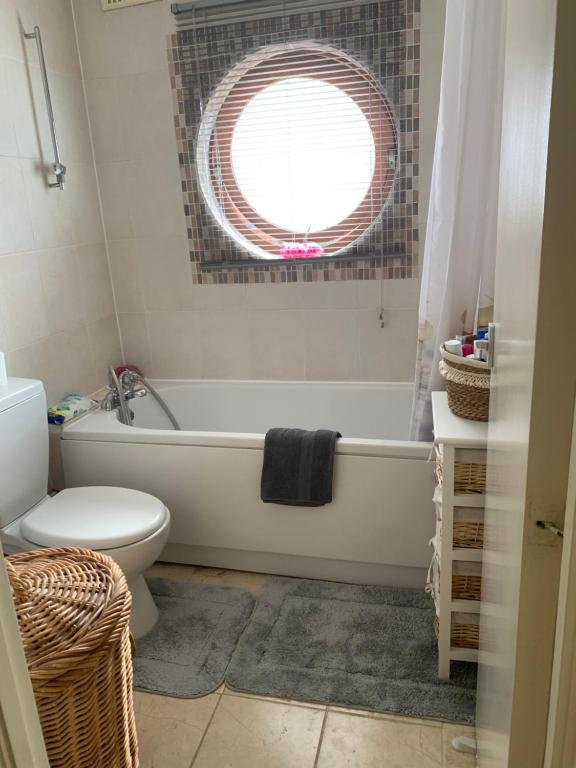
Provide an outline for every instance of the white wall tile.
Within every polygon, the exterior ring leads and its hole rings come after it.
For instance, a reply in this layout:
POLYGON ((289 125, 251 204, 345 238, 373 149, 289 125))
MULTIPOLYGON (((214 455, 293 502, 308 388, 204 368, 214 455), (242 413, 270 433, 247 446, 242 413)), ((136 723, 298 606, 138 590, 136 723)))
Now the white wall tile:
POLYGON ((38 265, 40 273, 47 323, 47 329, 50 334, 71 329, 81 324, 84 318, 77 253, 74 247, 67 247, 38 252, 38 265))
POLYGON ((99 3, 92 0, 72 0, 78 26, 80 47, 85 73, 90 77, 104 77, 122 74, 135 74, 161 70, 166 68, 167 56, 167 35, 174 31, 174 21, 170 11, 170 2, 159 2, 103 13, 99 3))
POLYGON ((13 111, 11 105, 11 91, 8 70, 12 63, 10 59, 0 57, 0 103, 2 107, 0 122, 0 156, 15 156, 17 153, 17 144, 13 111))
POLYGON ((90 349, 90 343, 87 327, 83 324, 75 328, 48 337, 45 342, 49 351, 51 365, 49 371, 52 382, 51 389, 53 393, 51 400, 58 400, 69 393, 89 394, 105 383, 106 377, 95 370, 90 349))
POLYGON ((358 281, 358 307, 364 309, 379 308, 381 301, 384 308, 396 308, 413 309, 418 306, 419 298, 419 278, 405 279, 358 281))
POLYGON ((264 309, 327 309, 336 308, 351 309, 356 308, 358 300, 358 281, 333 281, 329 282, 250 284, 246 286, 246 302, 248 307, 264 309))
POLYGON ((134 237, 134 229, 131 218, 130 210, 131 178, 133 170, 132 163, 124 162, 98 163, 97 168, 98 180, 100 188, 105 229, 107 238, 109 241, 134 237))
POLYGON ((135 236, 140 238, 153 237, 187 237, 187 230, 184 214, 180 174, 177 153, 170 151, 168 153, 157 151, 154 156, 132 163, 132 168, 128 178, 128 192, 130 204, 130 214, 135 236))
POLYGON ((192 309, 223 309, 242 308, 246 306, 246 302, 247 286, 243 284, 211 284, 201 285, 193 284, 190 288, 190 301, 192 309))
POLYGON ((134 72, 141 73, 156 71, 166 71, 167 65, 167 58, 168 36, 174 33, 175 29, 174 18, 171 12, 169 2, 155 2, 132 9, 136 12, 132 15, 131 24, 138 27, 138 35, 133 47, 133 62, 134 72))
POLYGON ((107 163, 126 159, 123 137, 121 105, 119 101, 117 84, 118 78, 111 77, 107 78, 87 79, 85 83, 87 100, 93 139, 96 163, 107 163))
POLYGON ((35 252, 7 256, 0 258, 0 310, 8 351, 31 344, 46 334, 47 322, 37 256, 35 252))
POLYGON ((55 402, 64 394, 59 388, 57 366, 56 361, 52 359, 47 339, 43 338, 31 344, 8 353, 6 357, 6 365, 9 376, 38 379, 44 382, 47 398, 49 404, 55 402))
POLYGON ((18 159, 0 157, 0 254, 23 251, 34 247, 34 236, 22 165, 18 159))
POLYGON ((118 94, 118 107, 125 154, 122 159, 143 160, 152 165, 151 161, 157 154, 160 148, 161 152, 172 152, 173 157, 177 157, 177 149, 174 123, 172 93, 167 63, 164 70, 116 78, 116 86, 118 94))
POLYGON ((297 284, 297 289, 299 298, 300 306, 306 309, 352 309, 357 307, 358 285, 358 281, 330 281, 320 282, 314 282, 297 284))
POLYGON ((357 331, 357 310, 316 310, 304 312, 306 339, 306 378, 310 380, 354 380, 356 365, 357 331))
POLYGON ((183 312, 152 312, 147 315, 148 332, 150 341, 150 365, 149 376, 157 378, 201 378, 201 364, 198 339, 198 319, 196 313, 188 311, 183 312))
POLYGON ((122 240, 109 242, 109 251, 112 276, 118 312, 125 313, 143 312, 145 308, 141 276, 140 241, 132 240, 122 240))
POLYGON ((296 310, 253 310, 248 312, 248 333, 250 344, 251 376, 257 379, 284 380, 300 380, 305 378, 306 366, 306 339, 305 316, 303 312, 296 310))
POLYGON ((84 71, 87 77, 107 77, 119 74, 135 73, 137 69, 134 47, 135 43, 133 8, 117 9, 111 12, 103 12, 100 3, 93 0, 74 0, 74 8, 77 25, 79 47, 84 71))
POLYGON ((198 313, 198 341, 200 349, 202 378, 225 378, 250 379, 252 375, 250 352, 249 328, 247 314, 244 310, 220 310, 214 311, 208 310, 198 313))
POLYGON ((192 283, 190 268, 188 240, 184 239, 162 239, 149 238, 137 241, 140 258, 140 267, 145 307, 149 311, 192 309, 190 291, 192 283))
POLYGON ((122 356, 118 328, 117 317, 113 315, 87 325, 89 343, 93 369, 93 377, 90 391, 95 391, 107 378, 109 365, 118 366, 122 361, 122 356))
MULTIPOLYGON (((16 0, 3 0, 2 15, 2 22, 0 25, 0 56, 7 56, 15 58, 22 58, 23 54, 17 15, 16 8, 16 0)), ((29 5, 31 0, 28 0, 29 5)))
POLYGON ((74 242, 85 244, 103 242, 104 234, 95 171, 93 163, 70 163, 68 167, 67 182, 64 192, 66 202, 73 222, 74 242))
POLYGON ((80 292, 84 314, 84 318, 87 323, 91 323, 114 314, 114 307, 111 280, 106 249, 103 243, 81 245, 76 247, 80 280, 80 292))
POLYGON ((413 381, 415 368, 417 337, 417 312, 413 309, 386 309, 383 314, 384 328, 380 326, 379 313, 377 309, 371 310, 359 310, 358 315, 358 349, 357 376, 360 381, 413 381))
POLYGON ((302 308, 301 298, 299 288, 301 284, 283 283, 271 283, 267 284, 250 284, 246 285, 246 304, 247 308, 262 309, 297 309, 302 308))
POLYGON ((136 314, 119 314, 119 320, 123 351, 123 362, 137 365, 146 375, 150 373, 151 361, 147 325, 147 316, 143 313, 136 314))

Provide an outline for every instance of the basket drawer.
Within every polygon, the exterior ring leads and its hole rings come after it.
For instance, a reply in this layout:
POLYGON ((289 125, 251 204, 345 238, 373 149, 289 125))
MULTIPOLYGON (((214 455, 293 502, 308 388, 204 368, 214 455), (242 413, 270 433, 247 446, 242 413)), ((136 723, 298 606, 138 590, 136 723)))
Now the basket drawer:
MULTIPOLYGON (((454 464, 454 484, 453 491, 455 495, 478 494, 485 494, 486 488, 486 455, 485 451, 461 449, 456 452, 454 464)), ((441 489, 444 485, 444 478, 443 457, 441 452, 436 449, 436 474, 437 484, 441 489)))
POLYGON ((454 509, 453 534, 453 545, 455 548, 476 549, 482 549, 484 542, 484 511, 480 508, 459 507, 454 509))
MULTIPOLYGON (((457 549, 482 549, 484 541, 484 514, 482 509, 476 508, 459 508, 454 509, 453 534, 453 547, 457 549)), ((443 518, 442 507, 442 503, 434 498, 436 517, 436 533, 437 549, 440 550, 442 542, 442 522, 443 518)))
POLYGON ((475 562, 454 561, 452 567, 452 599, 459 600, 472 600, 479 601, 481 598, 482 582, 482 564, 475 562))
MULTIPOLYGON (((478 650, 479 646, 480 632, 480 616, 476 614, 470 614, 453 612, 451 615, 451 624, 450 643, 452 648, 478 650)), ((434 628, 437 639, 439 635, 439 619, 435 614, 434 619, 434 628)))

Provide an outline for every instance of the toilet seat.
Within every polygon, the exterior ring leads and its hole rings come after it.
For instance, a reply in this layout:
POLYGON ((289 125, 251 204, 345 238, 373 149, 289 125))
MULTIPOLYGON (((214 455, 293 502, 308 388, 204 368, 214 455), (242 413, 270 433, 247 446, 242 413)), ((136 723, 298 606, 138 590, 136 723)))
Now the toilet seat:
POLYGON ((68 546, 85 547, 95 550, 109 550, 134 544, 147 538, 160 529, 170 517, 163 502, 148 494, 130 489, 102 486, 67 488, 54 496, 48 498, 23 517, 21 524, 21 534, 27 541, 40 546, 68 546))

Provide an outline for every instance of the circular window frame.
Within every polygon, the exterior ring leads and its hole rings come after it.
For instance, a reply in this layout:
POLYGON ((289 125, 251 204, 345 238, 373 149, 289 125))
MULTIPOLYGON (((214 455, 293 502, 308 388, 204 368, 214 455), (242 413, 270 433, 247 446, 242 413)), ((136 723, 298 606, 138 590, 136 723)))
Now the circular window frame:
POLYGON ((211 96, 202 117, 197 141, 196 158, 200 188, 210 211, 223 230, 252 256, 263 259, 284 260, 279 253, 279 244, 299 238, 322 243, 324 259, 341 253, 354 244, 368 232, 380 217, 390 199, 398 166, 398 132, 391 106, 382 87, 366 68, 350 55, 332 46, 315 43, 300 42, 267 46, 246 57, 230 70, 211 96), (321 80, 333 84, 354 100, 370 126, 374 143, 374 168, 371 183, 363 199, 353 212, 336 225, 318 232, 296 233, 274 225, 259 215, 244 197, 234 175, 232 156, 232 141, 236 122, 251 99, 266 87, 292 77, 310 77, 314 61, 324 66, 330 58, 330 70, 322 69, 321 80), (297 67, 299 53, 303 58, 302 68, 297 67))

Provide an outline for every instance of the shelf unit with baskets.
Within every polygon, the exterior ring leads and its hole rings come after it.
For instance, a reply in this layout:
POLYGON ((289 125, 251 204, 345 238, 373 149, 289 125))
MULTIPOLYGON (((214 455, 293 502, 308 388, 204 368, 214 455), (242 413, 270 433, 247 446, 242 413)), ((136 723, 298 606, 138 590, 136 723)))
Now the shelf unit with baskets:
POLYGON ((450 662, 454 660, 476 662, 478 656, 486 474, 487 423, 471 421, 457 416, 450 411, 446 392, 433 392, 432 399, 437 482, 433 498, 436 515, 436 534, 432 541, 433 553, 429 579, 429 590, 433 597, 436 611, 435 628, 438 640, 438 674, 441 679, 450 679, 450 662))

